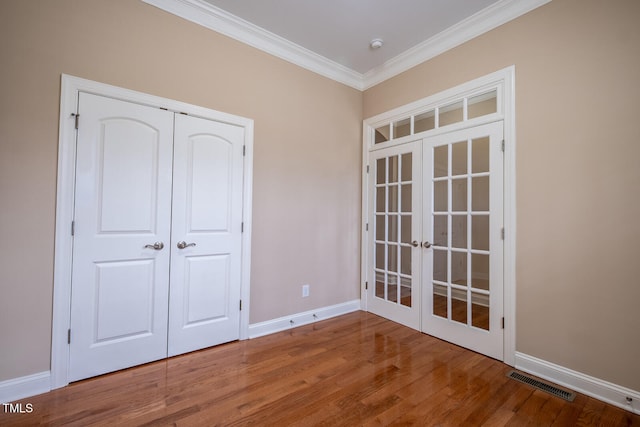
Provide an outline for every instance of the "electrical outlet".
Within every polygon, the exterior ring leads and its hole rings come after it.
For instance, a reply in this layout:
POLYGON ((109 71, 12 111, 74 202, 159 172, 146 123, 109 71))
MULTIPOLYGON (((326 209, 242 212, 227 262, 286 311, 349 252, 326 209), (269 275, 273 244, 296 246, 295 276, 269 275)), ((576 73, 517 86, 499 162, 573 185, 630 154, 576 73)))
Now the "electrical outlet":
POLYGON ((308 284, 306 284, 302 286, 302 297, 308 297, 309 295, 310 289, 310 285, 308 284))

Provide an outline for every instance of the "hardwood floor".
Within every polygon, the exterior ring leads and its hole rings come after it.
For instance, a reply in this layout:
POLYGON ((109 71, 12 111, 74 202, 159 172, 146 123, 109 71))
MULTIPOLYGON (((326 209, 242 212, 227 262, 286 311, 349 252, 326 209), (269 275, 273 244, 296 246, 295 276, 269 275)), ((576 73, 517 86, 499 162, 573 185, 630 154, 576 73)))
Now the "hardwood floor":
POLYGON ((357 312, 253 340, 231 343, 72 384, 67 387, 20 401, 23 405, 32 404, 33 412, 29 414, 6 414, 0 409, 0 426, 43 425, 119 425, 240 426, 249 425, 268 426, 312 425, 325 426, 431 425, 448 426, 523 426, 587 426, 594 425, 617 426, 640 425, 640 417, 580 394, 571 403, 505 377, 511 368, 497 361, 434 338, 365 312, 357 312))

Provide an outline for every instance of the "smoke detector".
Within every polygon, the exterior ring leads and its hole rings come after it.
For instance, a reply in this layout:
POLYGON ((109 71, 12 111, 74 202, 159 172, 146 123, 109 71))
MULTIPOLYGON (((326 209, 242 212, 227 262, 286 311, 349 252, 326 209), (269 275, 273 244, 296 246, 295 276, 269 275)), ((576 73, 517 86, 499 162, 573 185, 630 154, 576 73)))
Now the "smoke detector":
POLYGON ((384 43, 382 39, 377 38, 370 41, 370 48, 375 49, 377 49, 383 46, 383 42, 384 43))

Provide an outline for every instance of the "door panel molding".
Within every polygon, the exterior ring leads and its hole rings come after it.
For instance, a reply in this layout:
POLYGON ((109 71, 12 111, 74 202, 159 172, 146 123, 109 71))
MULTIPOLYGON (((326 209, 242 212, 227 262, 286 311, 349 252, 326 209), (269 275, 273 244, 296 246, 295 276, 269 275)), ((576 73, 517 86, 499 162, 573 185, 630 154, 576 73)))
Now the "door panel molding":
POLYGON ((77 116, 79 93, 84 92, 175 112, 238 126, 244 128, 244 141, 245 151, 242 181, 242 221, 244 225, 242 236, 241 296, 243 309, 240 313, 240 339, 248 339, 249 331, 251 236, 253 145, 253 120, 182 102, 122 88, 68 75, 62 74, 60 106, 56 210, 54 266, 53 311, 51 353, 51 389, 62 387, 69 383, 69 351, 68 336, 70 325, 72 262, 73 246, 72 230, 75 197, 74 193, 76 154, 76 122, 82 127, 82 117, 77 116))

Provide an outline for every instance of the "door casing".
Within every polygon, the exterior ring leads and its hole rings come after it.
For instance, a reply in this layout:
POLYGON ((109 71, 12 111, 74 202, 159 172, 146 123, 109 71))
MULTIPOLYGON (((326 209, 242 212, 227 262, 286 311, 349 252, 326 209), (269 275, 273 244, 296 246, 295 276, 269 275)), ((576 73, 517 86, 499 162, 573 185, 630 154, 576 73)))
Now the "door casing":
MULTIPOLYGON (((504 363, 515 367, 516 339, 516 198, 516 144, 515 121, 515 66, 508 67, 413 102, 379 114, 363 121, 362 183, 369 183, 368 173, 370 168, 369 161, 370 151, 410 142, 421 137, 432 136, 491 122, 502 120, 504 124, 504 149, 503 192, 504 252, 503 276, 504 280, 504 363), (498 88, 498 109, 497 113, 437 129, 403 137, 376 145, 374 133, 378 127, 409 116, 418 111, 425 111, 432 107, 445 104, 485 89, 498 88)), ((367 288, 374 280, 369 277, 368 252, 370 243, 368 239, 369 203, 369 190, 364 185, 362 190, 361 245, 361 308, 367 311, 367 288)))
POLYGON ((73 240, 72 229, 74 198, 76 137, 76 123, 82 120, 77 114, 79 92, 85 92, 149 106, 243 127, 245 131, 245 150, 242 195, 243 200, 242 219, 243 224, 242 245, 241 289, 242 309, 240 316, 240 339, 248 339, 250 294, 251 236, 253 149, 253 120, 186 103, 63 74, 61 78, 61 90, 59 132, 54 265, 53 314, 51 352, 51 390, 69 384, 68 375, 69 352, 68 337, 70 325, 72 257, 73 240))

